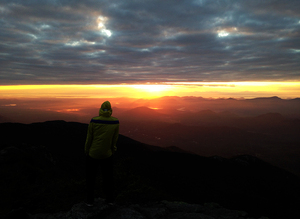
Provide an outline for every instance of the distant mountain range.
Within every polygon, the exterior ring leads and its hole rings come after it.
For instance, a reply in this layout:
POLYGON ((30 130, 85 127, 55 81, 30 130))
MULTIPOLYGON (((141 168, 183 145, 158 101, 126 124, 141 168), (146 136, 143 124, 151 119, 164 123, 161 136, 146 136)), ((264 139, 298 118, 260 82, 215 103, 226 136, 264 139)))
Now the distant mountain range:
MULTIPOLYGON (((159 113, 173 117, 173 115, 190 114, 208 110, 215 112, 224 117, 224 114, 242 117, 253 117, 268 113, 278 113, 289 119, 300 119, 300 98, 292 99, 281 99, 277 97, 246 99, 212 99, 192 96, 188 97, 168 96, 154 99, 113 98, 109 98, 112 104, 114 110, 113 114, 121 119, 125 118, 129 113, 124 111, 126 111, 141 107, 146 107, 152 109, 159 113)), ((18 122, 25 123, 40 122, 52 120, 58 120, 73 121, 85 123, 89 122, 90 118, 97 115, 101 103, 108 99, 98 98, 93 99, 87 98, 48 98, 44 99, 0 99, 0 122, 18 122)))
MULTIPOLYGON (((118 145, 118 151, 115 156, 116 202, 120 204, 125 203, 145 203, 164 200, 175 201, 181 201, 200 204, 212 202, 216 202, 229 209, 243 210, 249 213, 249 217, 267 216, 271 218, 299 218, 300 190, 300 181, 298 177, 282 169, 269 164, 254 156, 244 154, 230 158, 215 156, 206 157, 193 154, 173 146, 164 148, 142 143, 120 134, 118 145)), ((50 212, 67 211, 75 204, 83 201, 85 196, 85 158, 83 150, 87 129, 87 124, 59 121, 51 121, 47 122, 30 124, 6 123, 0 124, 0 131, 2 136, 0 148, 1 177, 0 194, 0 212, 2 217, 14 209, 21 208, 32 214, 50 212)), ((239 138, 246 142, 249 136, 242 136, 247 132, 237 129, 229 128, 225 129, 221 128, 217 131, 220 135, 234 140, 235 133, 240 132, 239 138)), ((176 126, 177 134, 188 133, 187 126, 177 124, 171 124, 164 130, 172 132, 170 128, 176 126)), ((204 137, 217 129, 203 130, 199 133, 203 138, 203 142, 208 141, 204 137)), ((102 190, 97 188, 96 194, 102 197, 102 190)), ((102 182, 100 176, 97 181, 100 186, 102 182)), ((225 140, 219 139, 220 144, 225 140)), ((263 147, 268 147, 261 142, 263 147)), ((143 126, 149 126, 146 122, 143 126)))

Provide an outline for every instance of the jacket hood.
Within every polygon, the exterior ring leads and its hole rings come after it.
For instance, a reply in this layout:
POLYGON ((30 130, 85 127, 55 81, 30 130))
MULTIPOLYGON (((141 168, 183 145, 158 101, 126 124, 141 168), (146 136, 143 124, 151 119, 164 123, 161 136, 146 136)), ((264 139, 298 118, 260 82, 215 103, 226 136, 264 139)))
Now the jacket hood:
POLYGON ((99 116, 101 116, 110 117, 112 114, 112 110, 111 105, 109 101, 104 101, 106 102, 103 102, 100 109, 99 110, 99 116))

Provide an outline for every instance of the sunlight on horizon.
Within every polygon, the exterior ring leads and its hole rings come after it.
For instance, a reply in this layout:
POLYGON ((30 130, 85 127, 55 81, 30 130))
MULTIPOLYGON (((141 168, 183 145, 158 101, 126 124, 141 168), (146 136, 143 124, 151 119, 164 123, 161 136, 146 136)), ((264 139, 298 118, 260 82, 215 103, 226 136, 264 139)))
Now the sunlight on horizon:
POLYGON ((166 96, 194 96, 208 98, 245 98, 247 99, 259 97, 264 97, 277 96, 281 98, 295 98, 300 97, 300 82, 166 82, 162 83, 129 84, 122 84, 110 85, 106 84, 90 85, 80 85, 76 84, 72 85, 4 85, 0 86, 0 98, 104 98, 102 97, 111 98, 119 97, 138 98, 151 99, 166 96))

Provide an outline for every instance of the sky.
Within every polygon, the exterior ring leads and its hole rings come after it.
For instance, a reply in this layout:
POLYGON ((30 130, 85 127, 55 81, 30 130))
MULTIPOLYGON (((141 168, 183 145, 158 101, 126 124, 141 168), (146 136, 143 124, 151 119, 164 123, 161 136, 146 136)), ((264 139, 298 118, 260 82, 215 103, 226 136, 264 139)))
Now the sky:
MULTIPOLYGON (((153 93, 171 88, 172 92, 162 94, 178 94, 187 92, 191 95, 222 96, 222 88, 241 87, 240 81, 247 87, 251 83, 252 89, 230 91, 227 96, 250 94, 248 96, 276 95, 284 97, 300 97, 300 0, 235 1, 176 0, 143 0, 139 1, 125 0, 94 1, 66 0, 0 0, 0 86, 4 87, 0 92, 0 97, 12 95, 16 92, 14 85, 89 85, 83 95, 89 92, 90 86, 104 85, 100 88, 113 93, 115 89, 119 96, 126 91, 135 92, 136 86, 145 86, 138 90, 142 94, 145 89, 153 93), (264 92, 263 86, 256 86, 258 82, 269 82, 269 92, 264 92), (210 89, 218 87, 218 91, 210 89), (274 89, 275 82, 278 86, 274 89)), ((69 90, 61 95, 75 94, 69 90)), ((62 91, 66 87, 60 87, 62 91)))

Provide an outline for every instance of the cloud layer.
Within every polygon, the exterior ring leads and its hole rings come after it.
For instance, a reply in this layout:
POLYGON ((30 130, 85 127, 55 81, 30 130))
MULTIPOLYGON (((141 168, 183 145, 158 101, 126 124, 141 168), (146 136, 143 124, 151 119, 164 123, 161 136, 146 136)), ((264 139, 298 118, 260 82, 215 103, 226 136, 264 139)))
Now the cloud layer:
POLYGON ((54 0, 43 1, 37 0, 13 0, 5 1, 1 0, 0 8, 0 84, 84 83, 120 83, 178 81, 261 81, 300 80, 300 4, 299 0, 277 1, 211 1, 206 0, 172 1, 151 0, 147 1, 115 0, 104 1, 54 0))

